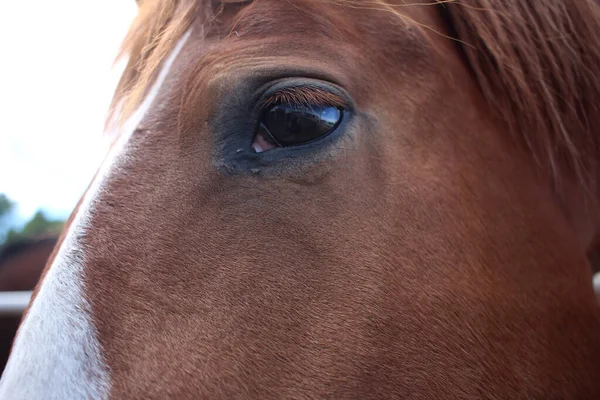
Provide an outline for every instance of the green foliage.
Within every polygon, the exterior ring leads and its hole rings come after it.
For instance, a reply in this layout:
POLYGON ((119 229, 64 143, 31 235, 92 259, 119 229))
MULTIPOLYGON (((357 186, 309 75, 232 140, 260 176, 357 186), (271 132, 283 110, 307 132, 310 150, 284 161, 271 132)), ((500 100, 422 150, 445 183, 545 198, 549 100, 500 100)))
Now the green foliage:
POLYGON ((20 229, 13 228, 9 229, 4 225, 15 208, 15 203, 9 199, 6 195, 0 193, 0 227, 3 227, 2 231, 7 231, 6 235, 2 235, 0 230, 0 246, 9 243, 23 239, 48 234, 59 234, 62 230, 65 221, 49 219, 42 210, 38 210, 30 220, 20 229))
POLYGON ((15 203, 8 198, 5 194, 1 193, 0 194, 0 220, 2 220, 7 217, 13 212, 15 205, 15 203))
POLYGON ((47 218, 42 211, 37 211, 35 215, 31 218, 21 230, 10 229, 7 234, 6 239, 6 243, 12 242, 21 239, 38 236, 45 234, 59 234, 61 231, 65 221, 57 220, 52 220, 47 218))

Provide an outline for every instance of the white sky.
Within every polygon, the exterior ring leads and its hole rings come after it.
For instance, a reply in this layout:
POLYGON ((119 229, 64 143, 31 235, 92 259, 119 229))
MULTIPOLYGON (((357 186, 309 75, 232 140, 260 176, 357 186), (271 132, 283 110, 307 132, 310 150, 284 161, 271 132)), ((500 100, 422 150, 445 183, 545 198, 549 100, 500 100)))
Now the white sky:
POLYGON ((106 152, 108 141, 103 132, 104 117, 120 74, 119 68, 110 70, 119 45, 136 13, 135 0, 43 0, 7 1, 0 2, 0 101, 0 191, 18 203, 19 219, 29 218, 40 207, 50 215, 64 217, 68 216, 87 187, 106 152))

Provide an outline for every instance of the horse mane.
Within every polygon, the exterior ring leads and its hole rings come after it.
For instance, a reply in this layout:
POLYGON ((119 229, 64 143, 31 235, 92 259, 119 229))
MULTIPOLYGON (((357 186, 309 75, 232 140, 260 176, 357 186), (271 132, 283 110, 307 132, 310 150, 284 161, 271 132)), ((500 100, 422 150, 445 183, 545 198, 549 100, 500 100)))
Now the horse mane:
MULTIPOLYGON (((596 132, 600 124, 600 5, 594 0, 435 0, 456 35, 483 94, 490 106, 507 124, 511 132, 525 145, 540 166, 549 170, 556 184, 566 178, 576 178, 578 182, 596 193, 599 175, 597 159, 600 155, 600 135, 596 132)), ((195 19, 201 17, 205 23, 218 15, 217 5, 224 3, 243 3, 249 0, 140 0, 139 12, 121 47, 119 58, 128 57, 128 64, 117 87, 108 120, 125 120, 138 105, 156 76, 160 64, 195 19)), ((354 0, 329 0, 338 3, 358 3, 354 0)), ((382 0, 373 0, 389 9, 391 5, 382 0)))
POLYGON ((446 17, 460 42, 465 43, 462 47, 483 94, 489 104, 508 125, 513 134, 522 141, 540 165, 551 172, 555 184, 560 186, 562 180, 574 178, 594 195, 598 195, 598 158, 600 154, 600 53, 600 4, 595 0, 458 0, 440 4, 446 17))
POLYGON ((112 122, 120 123, 127 119, 143 99, 148 89, 155 79, 160 65, 174 47, 178 40, 202 11, 205 16, 212 15, 212 1, 208 0, 138 0, 138 14, 128 31, 117 56, 117 60, 128 58, 127 64, 115 91, 107 119, 107 125, 112 122))

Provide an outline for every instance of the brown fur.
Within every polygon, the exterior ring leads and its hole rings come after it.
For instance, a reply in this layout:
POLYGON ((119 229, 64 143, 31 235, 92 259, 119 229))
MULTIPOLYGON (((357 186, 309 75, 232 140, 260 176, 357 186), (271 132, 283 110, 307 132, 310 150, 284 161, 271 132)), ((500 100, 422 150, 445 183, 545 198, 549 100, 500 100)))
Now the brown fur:
POLYGON ((598 188, 598 160, 600 156, 600 81, 597 68, 600 63, 600 4, 595 0, 576 0, 528 1, 462 0, 446 5, 459 37, 471 45, 464 47, 480 86, 489 103, 524 141, 542 166, 550 169, 559 182, 575 176, 596 195, 598 188))
POLYGON ((131 59, 114 101, 125 117, 140 102, 176 39, 190 27, 194 28, 157 100, 128 143, 128 152, 98 195, 81 248, 85 255, 85 286, 104 359, 110 370, 112 398, 375 399, 600 399, 600 312, 590 284, 591 272, 586 256, 600 230, 597 206, 587 200, 589 178, 597 174, 589 157, 594 149, 592 106, 575 95, 595 99, 600 94, 589 70, 597 75, 600 64, 582 64, 599 50, 583 48, 598 23, 592 3, 544 0, 520 3, 511 0, 461 2, 446 4, 371 1, 267 0, 219 5, 217 1, 146 1, 123 47, 131 59), (316 79, 338 87, 351 98, 355 110, 343 135, 333 144, 271 160, 241 148, 248 160, 263 157, 248 170, 227 144, 250 131, 247 112, 258 89, 268 82, 300 77, 316 79), (508 132, 515 131, 528 143, 527 152, 508 132), (552 185, 552 177, 561 177, 562 192, 552 185), (534 41, 537 53, 526 59, 534 41))
MULTIPOLYGON (((437 1, 447 10, 459 42, 465 44, 464 48, 487 101, 509 125, 513 133, 523 141, 542 166, 549 168, 558 184, 564 175, 575 176, 595 194, 598 189, 597 160, 600 156, 600 136, 597 132, 600 125, 600 80, 594 66, 600 64, 600 7, 596 0, 561 0, 530 2, 518 0, 501 1, 493 0, 437 1)), ((127 107, 121 115, 125 119, 141 100, 157 69, 178 38, 198 15, 198 9, 206 22, 218 17, 223 5, 215 11, 211 1, 186 0, 150 1, 143 3, 141 11, 123 45, 121 54, 130 56, 129 64, 115 95, 114 107, 121 100, 126 100, 127 107)), ((408 17, 399 11, 403 5, 391 5, 382 1, 364 2, 353 0, 331 0, 331 2, 362 8, 381 8, 401 18, 408 17)), ((248 3, 243 1, 231 1, 226 3, 248 3)))

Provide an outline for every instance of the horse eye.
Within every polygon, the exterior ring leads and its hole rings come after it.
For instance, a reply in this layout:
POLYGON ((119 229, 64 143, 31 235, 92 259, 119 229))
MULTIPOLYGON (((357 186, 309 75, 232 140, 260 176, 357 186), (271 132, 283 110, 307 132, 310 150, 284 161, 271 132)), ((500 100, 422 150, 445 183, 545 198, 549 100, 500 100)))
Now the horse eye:
POLYGON ((262 114, 257 132, 252 147, 258 153, 277 147, 288 147, 302 145, 322 138, 333 132, 342 120, 343 112, 340 108, 332 106, 303 105, 282 103, 267 108, 262 114))

